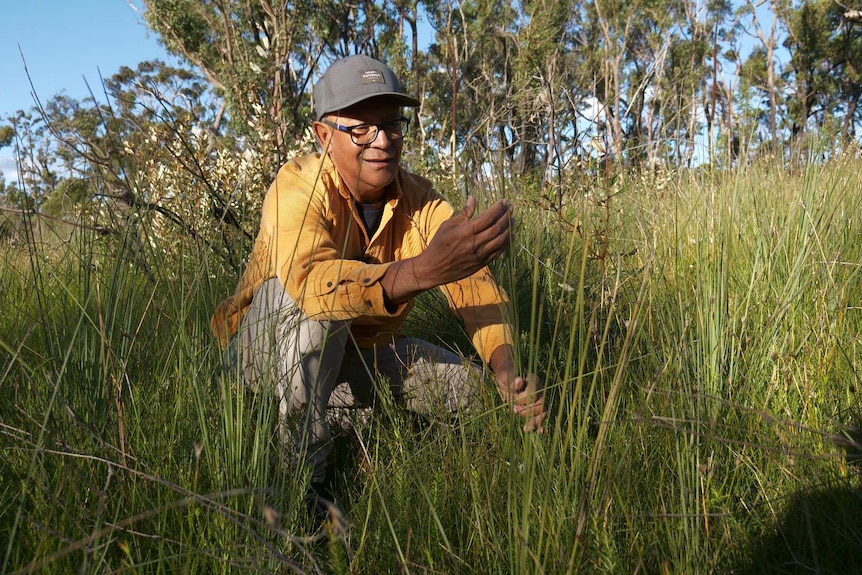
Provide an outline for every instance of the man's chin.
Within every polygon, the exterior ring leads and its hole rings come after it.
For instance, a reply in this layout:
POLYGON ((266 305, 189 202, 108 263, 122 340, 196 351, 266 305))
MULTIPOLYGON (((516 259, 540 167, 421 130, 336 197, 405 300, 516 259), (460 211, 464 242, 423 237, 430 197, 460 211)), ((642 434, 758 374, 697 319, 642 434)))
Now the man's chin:
POLYGON ((363 189, 372 191, 375 190, 382 190, 389 186, 395 179, 395 172, 380 172, 378 173, 367 173, 365 177, 362 179, 363 183, 363 189))
POLYGON ((354 194, 357 200, 363 203, 374 203, 382 200, 386 194, 386 189, 393 180, 394 178, 391 179, 383 180, 379 182, 375 181, 372 182, 366 181, 361 185, 359 194, 354 194))

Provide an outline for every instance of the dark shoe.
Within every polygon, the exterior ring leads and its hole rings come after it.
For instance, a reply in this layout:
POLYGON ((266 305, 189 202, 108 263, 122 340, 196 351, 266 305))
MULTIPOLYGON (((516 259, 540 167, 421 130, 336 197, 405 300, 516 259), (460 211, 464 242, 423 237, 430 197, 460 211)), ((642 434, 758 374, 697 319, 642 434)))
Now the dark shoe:
POLYGON ((335 502, 334 498, 326 485, 322 483, 312 482, 307 490, 305 499, 309 517, 312 522, 312 531, 317 532, 325 523, 336 532, 340 532, 346 529, 347 524, 344 512, 340 508, 335 502))

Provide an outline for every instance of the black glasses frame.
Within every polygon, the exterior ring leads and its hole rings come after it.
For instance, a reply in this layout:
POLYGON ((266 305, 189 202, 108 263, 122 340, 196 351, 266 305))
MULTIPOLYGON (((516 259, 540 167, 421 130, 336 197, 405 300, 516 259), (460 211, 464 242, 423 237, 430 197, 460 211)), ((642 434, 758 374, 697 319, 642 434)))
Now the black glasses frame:
POLYGON ((347 126, 336 123, 326 119, 320 119, 321 122, 338 130, 349 134, 354 145, 369 145, 374 142, 383 128, 390 140, 400 140, 406 135, 409 129, 410 119, 402 116, 397 119, 381 123, 366 123, 353 126, 347 126), (362 131, 374 127, 374 131, 369 131, 365 133, 355 133, 356 130, 362 131))

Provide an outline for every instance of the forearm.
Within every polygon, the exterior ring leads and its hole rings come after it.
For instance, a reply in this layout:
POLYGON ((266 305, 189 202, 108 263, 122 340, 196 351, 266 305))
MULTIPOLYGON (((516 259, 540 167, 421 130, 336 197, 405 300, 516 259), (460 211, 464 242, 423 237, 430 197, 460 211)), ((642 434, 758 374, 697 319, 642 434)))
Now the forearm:
POLYGON ((387 306, 393 308, 403 304, 422 293, 439 285, 435 280, 432 273, 425 270, 421 256, 417 256, 396 262, 390 265, 380 280, 387 306))
POLYGON ((502 376, 507 376, 513 380, 516 372, 514 348, 511 344, 505 344, 497 347, 490 357, 489 364, 493 372, 498 379, 502 376))

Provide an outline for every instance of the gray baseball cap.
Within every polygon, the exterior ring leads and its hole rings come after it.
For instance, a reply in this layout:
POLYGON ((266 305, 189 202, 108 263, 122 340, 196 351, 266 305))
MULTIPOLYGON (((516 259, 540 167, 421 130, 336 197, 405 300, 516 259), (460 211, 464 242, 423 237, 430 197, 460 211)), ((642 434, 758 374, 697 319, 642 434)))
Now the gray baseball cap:
POLYGON ((403 106, 419 107, 420 103, 416 98, 409 96, 402 91, 397 76, 389 67, 379 61, 364 55, 354 55, 333 62, 314 86, 313 93, 315 119, 319 120, 328 113, 344 109, 372 97, 388 96, 403 106))

